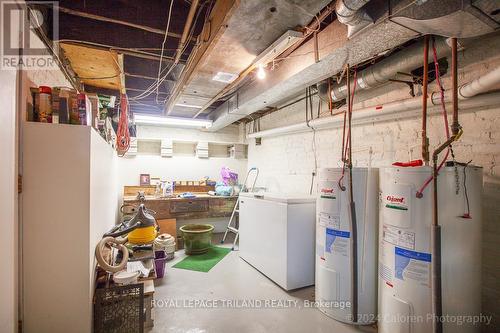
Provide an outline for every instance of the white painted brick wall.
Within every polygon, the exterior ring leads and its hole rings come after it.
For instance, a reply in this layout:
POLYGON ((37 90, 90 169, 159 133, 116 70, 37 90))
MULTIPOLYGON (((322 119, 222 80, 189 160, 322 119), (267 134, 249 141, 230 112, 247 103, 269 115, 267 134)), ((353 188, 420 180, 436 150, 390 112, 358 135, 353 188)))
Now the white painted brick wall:
MULTIPOLYGON (((487 333, 500 330, 500 319, 497 302, 500 296, 500 216, 500 100, 498 106, 490 109, 474 110, 459 117, 465 133, 459 143, 454 145, 458 161, 468 161, 472 159, 474 164, 484 167, 483 276, 483 313, 494 315, 494 325, 484 329, 487 333)), ((260 167, 259 185, 275 191, 308 193, 311 185, 311 173, 314 168, 314 154, 312 148, 313 132, 276 137, 262 138, 262 145, 256 146, 253 139, 249 139, 249 166, 260 167)), ((353 163, 358 166, 367 166, 370 159, 367 147, 373 147, 372 166, 385 166, 394 162, 420 158, 421 124, 420 119, 404 119, 389 122, 375 123, 353 127, 353 163)), ((459 61, 461 65, 459 83, 466 82, 500 65, 498 41, 496 47, 492 48, 490 44, 482 49, 467 50, 460 53, 459 61)), ((340 158, 342 129, 330 129, 316 132, 316 152, 318 167, 340 166, 340 158)), ((262 130, 303 122, 305 118, 305 100, 290 107, 263 117, 260 122, 262 130)), ((388 87, 379 89, 380 95, 356 105, 354 110, 363 106, 371 106, 397 99, 409 98, 407 86, 392 91, 388 87)), ((431 150, 445 139, 442 115, 429 118, 428 129, 431 150)), ((443 81, 446 89, 450 87, 450 76, 446 75, 443 81)), ((436 91, 436 86, 434 82, 430 87, 430 91, 436 91)), ((317 98, 312 105, 317 106, 317 98)), ((324 104, 323 111, 328 107, 324 104)))

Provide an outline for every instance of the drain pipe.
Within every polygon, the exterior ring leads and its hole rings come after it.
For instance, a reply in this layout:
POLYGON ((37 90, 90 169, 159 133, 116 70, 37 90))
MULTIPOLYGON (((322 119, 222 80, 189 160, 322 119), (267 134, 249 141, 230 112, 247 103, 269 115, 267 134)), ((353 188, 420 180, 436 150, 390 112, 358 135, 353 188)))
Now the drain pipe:
POLYGON ((336 9, 337 17, 338 21, 348 26, 348 36, 349 38, 357 32, 361 30, 368 25, 374 21, 371 18, 362 7, 366 5, 370 0, 338 0, 336 5, 336 9))
POLYGON ((429 165, 429 140, 427 136, 427 100, 428 96, 427 92, 428 88, 428 63, 429 37, 427 34, 424 38, 424 56, 423 77, 422 100, 422 159, 425 165, 429 165))
POLYGON ((458 92, 458 98, 462 100, 472 97, 480 93, 487 91, 500 83, 500 66, 499 66, 488 73, 474 80, 459 87, 458 92))
POLYGON ((452 136, 435 150, 432 155, 433 163, 433 212, 431 242, 433 260, 431 264, 432 276, 432 308, 434 316, 433 329, 434 333, 443 333, 443 325, 441 320, 442 316, 442 287, 441 264, 441 227, 438 218, 438 186, 437 182, 438 172, 438 157, 440 153, 454 142, 458 140, 462 134, 462 130, 458 120, 458 77, 457 54, 457 39, 452 37, 452 83, 453 121, 451 126, 452 132, 452 136))

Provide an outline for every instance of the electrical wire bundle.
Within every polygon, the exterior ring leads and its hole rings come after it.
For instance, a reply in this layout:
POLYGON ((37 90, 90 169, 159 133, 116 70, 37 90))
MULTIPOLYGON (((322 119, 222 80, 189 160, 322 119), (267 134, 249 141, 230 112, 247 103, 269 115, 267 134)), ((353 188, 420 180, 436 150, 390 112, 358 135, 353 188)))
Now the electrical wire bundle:
POLYGON ((128 100, 126 94, 121 94, 120 103, 120 112, 117 133, 116 149, 119 156, 124 156, 128 150, 130 146, 130 137, 128 121, 128 100))
MULTIPOLYGON (((179 62, 172 62, 168 67, 162 68, 163 55, 165 42, 169 31, 170 22, 170 18, 172 13, 172 6, 173 0, 172 0, 169 7, 169 11, 167 21, 167 26, 165 32, 165 36, 163 41, 162 46, 160 57, 158 74, 157 78, 155 82, 149 86, 142 92, 136 96, 129 98, 133 101, 137 101, 144 99, 148 97, 156 92, 155 100, 157 104, 161 104, 165 103, 168 99, 162 101, 158 100, 159 88, 167 78, 174 69, 179 62)), ((208 21, 209 15, 213 5, 213 1, 207 0, 201 4, 198 10, 188 35, 187 39, 188 41, 192 39, 195 31, 196 24, 204 6, 209 5, 209 6, 205 14, 205 23, 208 21)), ((177 50, 177 53, 183 54, 189 46, 189 42, 186 42, 182 50, 177 50)), ((199 45, 195 45, 192 52, 196 52, 197 46, 199 45)))

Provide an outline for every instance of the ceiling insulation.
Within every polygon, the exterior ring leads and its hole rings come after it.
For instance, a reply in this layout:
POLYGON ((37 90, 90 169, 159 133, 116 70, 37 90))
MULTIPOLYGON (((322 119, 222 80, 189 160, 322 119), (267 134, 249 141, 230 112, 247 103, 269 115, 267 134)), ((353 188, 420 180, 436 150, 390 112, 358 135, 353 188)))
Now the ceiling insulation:
MULTIPOLYGON (((234 1, 229 16, 225 17, 224 25, 208 50, 204 53, 202 61, 192 63, 195 69, 191 69, 189 60, 184 77, 179 81, 179 85, 174 93, 174 97, 167 106, 167 113, 171 115, 189 117, 198 113, 195 108, 181 110, 177 104, 188 104, 202 107, 227 86, 227 83, 213 80, 214 76, 219 72, 238 75, 251 65, 258 55, 272 44, 287 31, 296 29, 309 23, 321 9, 331 1, 319 0, 304 1, 282 0, 273 0, 264 2, 260 0, 247 0, 245 1, 234 1)), ((214 7, 213 12, 216 16, 218 12, 214 7)))

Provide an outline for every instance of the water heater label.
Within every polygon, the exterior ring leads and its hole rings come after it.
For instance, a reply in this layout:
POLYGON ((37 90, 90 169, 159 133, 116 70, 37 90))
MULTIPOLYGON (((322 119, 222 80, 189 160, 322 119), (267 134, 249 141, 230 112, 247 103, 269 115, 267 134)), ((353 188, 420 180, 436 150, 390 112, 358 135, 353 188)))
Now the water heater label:
POLYGON ((402 247, 409 249, 415 249, 415 233, 398 228, 390 226, 383 224, 383 240, 394 245, 402 247))
POLYGON ((335 188, 333 187, 324 187, 320 189, 321 194, 320 197, 324 199, 335 199, 337 198, 337 194, 335 192, 335 188))
POLYGON ((402 280, 413 280, 424 286, 430 286, 431 257, 431 254, 422 252, 411 251, 411 250, 395 247, 395 278, 402 280))
POLYGON ((340 227, 340 218, 339 216, 335 216, 325 213, 320 213, 319 220, 319 226, 334 229, 339 229, 340 227))
POLYGON ((325 251, 332 254, 338 254, 346 257, 349 256, 349 245, 350 231, 343 231, 334 229, 326 228, 326 234, 325 251))
POLYGON ((397 195, 386 195, 385 198, 385 207, 391 209, 399 210, 403 211, 407 211, 408 209, 407 197, 408 196, 399 194, 397 195))

